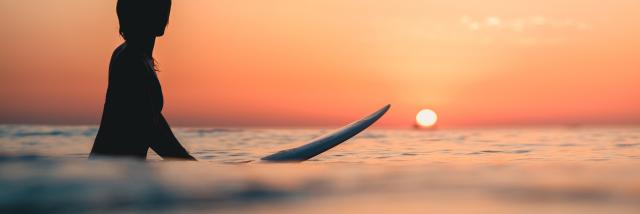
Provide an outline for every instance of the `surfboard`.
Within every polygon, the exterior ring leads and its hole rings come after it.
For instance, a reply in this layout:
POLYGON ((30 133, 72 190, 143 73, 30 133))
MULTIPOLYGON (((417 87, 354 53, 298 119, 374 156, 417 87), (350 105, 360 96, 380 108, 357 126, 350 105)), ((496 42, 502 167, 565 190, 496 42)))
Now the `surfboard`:
POLYGON ((262 158, 261 160, 269 162, 299 162, 307 160, 320 154, 350 139, 370 126, 383 116, 390 108, 390 105, 386 105, 368 116, 347 125, 337 130, 318 137, 303 145, 295 148, 280 151, 262 158))

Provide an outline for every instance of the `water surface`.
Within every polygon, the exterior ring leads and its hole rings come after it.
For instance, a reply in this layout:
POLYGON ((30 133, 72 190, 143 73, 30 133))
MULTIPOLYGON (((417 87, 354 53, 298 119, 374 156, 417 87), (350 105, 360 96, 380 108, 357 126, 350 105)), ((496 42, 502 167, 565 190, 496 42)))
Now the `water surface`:
POLYGON ((175 128, 177 136, 200 162, 164 162, 150 151, 150 162, 127 160, 86 161, 96 130, 95 126, 36 126, 0 125, 0 213, 96 213, 119 212, 146 213, 206 213, 210 212, 251 213, 353 213, 357 212, 384 213, 466 212, 471 213, 640 213, 640 127, 580 128, 549 127, 543 128, 444 130, 430 131, 372 129, 341 145, 307 162, 296 164, 269 164, 256 161, 267 154, 292 147, 329 131, 320 129, 238 129, 216 128, 175 128))

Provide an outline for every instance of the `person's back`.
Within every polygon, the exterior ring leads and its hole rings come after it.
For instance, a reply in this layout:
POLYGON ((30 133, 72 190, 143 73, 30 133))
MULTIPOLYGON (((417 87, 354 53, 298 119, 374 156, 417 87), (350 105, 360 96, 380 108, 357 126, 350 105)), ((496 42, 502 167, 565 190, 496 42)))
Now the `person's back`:
POLYGON ((149 144, 152 139, 157 122, 162 106, 162 95, 158 84, 151 84, 153 72, 144 65, 144 56, 128 50, 126 42, 115 50, 109 67, 109 81, 100 129, 96 138, 92 151, 92 155, 127 156, 145 158, 149 144), (157 115, 155 120, 153 115, 157 115))

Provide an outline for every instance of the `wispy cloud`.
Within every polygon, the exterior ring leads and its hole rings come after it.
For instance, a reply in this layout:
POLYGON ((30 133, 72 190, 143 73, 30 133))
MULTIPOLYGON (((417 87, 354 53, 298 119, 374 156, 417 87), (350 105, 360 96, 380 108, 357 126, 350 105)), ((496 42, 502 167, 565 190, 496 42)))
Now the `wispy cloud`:
POLYGON ((569 18, 556 18, 537 15, 526 17, 505 18, 497 16, 473 17, 466 15, 460 16, 460 24, 461 24, 471 31, 475 31, 497 29, 508 30, 514 32, 525 32, 529 30, 552 29, 559 29, 583 31, 592 29, 592 26, 588 23, 582 22, 569 18))
POLYGON ((511 17, 507 18, 495 15, 491 15, 478 17, 473 17, 468 15, 464 15, 459 18, 459 24, 465 29, 474 33, 479 33, 483 35, 474 35, 475 40, 481 43, 493 43, 495 42, 508 43, 525 46, 544 44, 559 44, 566 41, 577 33, 592 30, 593 28, 591 24, 570 18, 559 18, 537 15, 518 17, 511 17))

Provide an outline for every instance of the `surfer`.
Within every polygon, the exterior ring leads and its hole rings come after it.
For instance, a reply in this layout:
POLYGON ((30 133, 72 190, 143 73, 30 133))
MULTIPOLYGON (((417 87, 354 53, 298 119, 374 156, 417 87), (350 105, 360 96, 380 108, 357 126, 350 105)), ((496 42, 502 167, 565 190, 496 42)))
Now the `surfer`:
POLYGON ((169 125, 161 113, 163 106, 163 97, 160 83, 156 75, 157 70, 153 56, 153 52, 156 37, 162 36, 168 23, 171 6, 171 0, 118 0, 116 8, 120 26, 120 34, 126 41, 114 51, 110 62, 108 86, 100 127, 91 151, 90 158, 98 156, 106 156, 129 157, 145 159, 149 148, 165 159, 195 160, 178 141, 172 132, 169 125))

